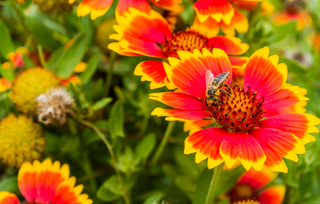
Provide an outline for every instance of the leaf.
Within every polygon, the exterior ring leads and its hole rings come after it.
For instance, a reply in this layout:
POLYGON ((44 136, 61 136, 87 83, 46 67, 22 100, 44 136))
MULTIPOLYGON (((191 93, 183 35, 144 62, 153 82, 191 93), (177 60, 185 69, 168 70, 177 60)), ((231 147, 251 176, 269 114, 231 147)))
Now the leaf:
POLYGON ((112 102, 113 99, 110 97, 106 97, 108 98, 104 98, 92 105, 92 109, 95 111, 105 107, 106 106, 111 102, 112 102))
POLYGON ((108 202, 116 200, 122 197, 121 196, 121 195, 116 194, 112 193, 109 189, 104 188, 103 185, 98 189, 97 194, 97 198, 105 202, 108 202))
POLYGON ((2 66, 0 62, 0 74, 5 78, 10 81, 12 81, 15 77, 15 75, 12 69, 10 68, 6 69, 5 70, 2 66))
POLYGON ((7 58, 9 53, 15 51, 15 48, 12 42, 11 38, 7 29, 5 25, 0 20, 0 37, 1 41, 0 52, 2 54, 3 58, 7 58))
POLYGON ((62 78, 67 78, 73 73, 75 68, 81 60, 83 58, 85 51, 85 49, 88 43, 88 40, 84 33, 82 33, 75 37, 73 41, 71 46, 67 49, 65 49, 61 56, 57 65, 56 72, 57 75, 62 78))
POLYGON ((124 124, 124 115, 123 106, 121 102, 121 101, 118 100, 114 105, 112 108, 109 119, 109 128, 111 136, 114 140, 117 136, 121 137, 124 137, 123 122, 124 124))
POLYGON ((299 183, 300 197, 302 197, 303 198, 307 193, 311 191, 313 184, 314 180, 316 179, 315 176, 314 172, 309 172, 305 173, 305 174, 301 176, 299 183))
POLYGON ((156 137, 154 133, 150 133, 152 134, 148 134, 143 140, 142 139, 136 147, 135 149, 135 153, 136 159, 144 163, 152 151, 156 143, 156 137))
POLYGON ((287 65, 288 69, 289 72, 304 73, 307 71, 305 67, 303 67, 300 63, 295 60, 286 58, 284 57, 280 57, 279 60, 280 63, 285 63, 287 65))
POLYGON ((80 78, 83 84, 86 84, 91 78, 95 72, 99 61, 99 58, 96 56, 92 56, 94 57, 91 57, 87 64, 87 66, 86 70, 82 73, 81 72, 80 78))
POLYGON ((64 45, 54 51, 48 61, 47 60, 46 68, 52 71, 54 71, 54 70, 56 67, 59 61, 62 56, 62 55, 65 50, 65 46, 64 45))
POLYGON ((277 30, 278 31, 273 33, 275 34, 271 37, 270 37, 268 41, 271 43, 274 43, 279 42, 286 38, 287 36, 291 36, 295 33, 296 29, 296 21, 292 21, 288 23, 278 27, 277 30))
POLYGON ((143 204, 154 204, 159 202, 161 198, 163 198, 165 194, 162 192, 154 192, 156 193, 152 193, 154 194, 152 195, 143 202, 143 204))
POLYGON ((14 176, 12 177, 4 178, 4 179, 0 181, 0 191, 17 192, 19 192, 19 190, 17 178, 18 177, 14 176))

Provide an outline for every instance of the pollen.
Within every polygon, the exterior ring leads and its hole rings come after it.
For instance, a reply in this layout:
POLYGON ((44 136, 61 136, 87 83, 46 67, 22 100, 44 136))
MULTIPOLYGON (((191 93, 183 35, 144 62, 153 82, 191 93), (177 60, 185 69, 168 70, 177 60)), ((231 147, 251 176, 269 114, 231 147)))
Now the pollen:
POLYGON ((202 48, 206 48, 210 51, 214 48, 211 48, 213 47, 208 45, 208 38, 196 32, 192 31, 188 30, 190 31, 180 31, 172 34, 172 37, 169 39, 165 39, 165 43, 161 46, 163 46, 163 50, 166 56, 168 57, 172 57, 179 58, 177 51, 183 50, 192 52, 195 49, 202 50, 202 48))
POLYGON ((41 154, 44 150, 45 144, 45 139, 42 135, 42 131, 41 126, 37 123, 33 122, 33 119, 23 115, 16 117, 13 113, 3 119, 0 123, 0 150, 1 154, 0 157, 3 163, 7 164, 10 167, 15 167, 19 168, 23 162, 31 162, 36 159, 40 158, 41 154))
POLYGON ((249 200, 235 202, 232 204, 260 204, 260 202, 259 201, 251 200, 247 199, 249 200))
POLYGON ((9 97, 15 105, 19 111, 29 115, 32 115, 36 113, 36 108, 37 102, 36 98, 40 95, 46 92, 49 88, 53 87, 57 87, 60 83, 60 81, 56 75, 50 71, 39 67, 31 68, 24 71, 20 74, 18 76, 14 81, 9 97))
MULTIPOLYGON (((231 203, 236 204, 256 204, 254 191, 250 185, 246 184, 237 184, 228 194, 230 198, 231 203)), ((257 203, 259 203, 258 201, 257 203)))
POLYGON ((220 95, 219 95, 221 103, 208 107, 208 111, 211 113, 213 118, 220 124, 224 126, 227 126, 232 129, 240 129, 245 131, 249 130, 254 127, 257 127, 258 123, 263 117, 264 113, 263 106, 264 99, 258 99, 255 93, 253 93, 250 89, 246 91, 242 89, 237 85, 232 87, 232 91, 229 96, 223 92, 220 92, 220 95))

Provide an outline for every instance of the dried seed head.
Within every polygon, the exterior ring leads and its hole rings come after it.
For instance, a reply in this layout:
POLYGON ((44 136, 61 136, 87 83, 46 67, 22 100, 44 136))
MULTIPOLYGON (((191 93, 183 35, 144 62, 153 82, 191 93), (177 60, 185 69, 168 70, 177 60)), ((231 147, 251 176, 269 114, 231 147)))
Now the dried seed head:
POLYGON ((74 107, 73 104, 74 100, 72 97, 64 87, 58 87, 56 88, 52 88, 48 90, 46 94, 41 94, 37 99, 38 103, 37 107, 38 111, 38 120, 46 125, 61 126, 65 123, 67 114, 68 112, 69 114, 74 107))

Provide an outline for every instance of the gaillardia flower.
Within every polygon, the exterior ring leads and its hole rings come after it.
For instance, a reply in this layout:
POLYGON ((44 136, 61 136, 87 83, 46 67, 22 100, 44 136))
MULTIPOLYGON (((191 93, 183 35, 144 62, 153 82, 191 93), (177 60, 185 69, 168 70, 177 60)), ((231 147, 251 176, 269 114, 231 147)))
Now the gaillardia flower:
POLYGON ((32 118, 29 118, 23 115, 19 115, 18 117, 12 114, 3 119, 0 123, 0 149, 1 153, 0 157, 3 163, 4 163, 11 167, 21 167, 22 163, 28 161, 30 162, 36 159, 40 159, 41 154, 44 150, 45 143, 45 139, 42 135, 42 130, 40 125, 34 122, 33 122, 32 118))
POLYGON ((38 102, 37 106, 38 112, 38 118, 39 122, 41 122, 47 125, 49 125, 62 126, 66 121, 67 114, 71 112, 74 107, 73 104, 74 100, 72 97, 64 87, 58 87, 56 88, 52 88, 48 90, 45 94, 41 94, 37 99, 38 102))
POLYGON ((70 12, 75 4, 71 4, 67 1, 69 0, 33 0, 33 3, 37 5, 39 9, 40 10, 44 13, 49 14, 62 14, 65 12, 70 12))
MULTIPOLYGON (((18 174, 18 185, 21 193, 25 199, 27 204, 87 204, 91 204, 94 202, 90 199, 89 199, 87 194, 81 194, 84 185, 79 185, 75 186, 76 181, 75 177, 70 177, 70 170, 68 164, 61 165, 59 161, 52 163, 51 159, 47 159, 41 163, 37 160, 32 164, 28 162, 24 163, 21 167, 18 174)), ((0 192, 0 204, 20 204, 19 199, 14 194, 7 192, 0 192)))
POLYGON ((36 109, 36 105, 37 103, 36 99, 40 94, 46 93, 47 89, 53 87, 57 87, 60 83, 60 81, 56 75, 50 71, 39 67, 34 68, 30 68, 24 71, 20 74, 16 78, 13 83, 9 97, 16 106, 18 110, 26 114, 31 114, 35 113, 36 109))
POLYGON ((198 0, 193 6, 197 14, 197 18, 195 20, 194 24, 201 25, 213 33, 217 34, 220 29, 226 34, 235 35, 235 29, 240 33, 245 33, 248 29, 248 21, 244 14, 241 13, 237 8, 241 8, 249 11, 255 8, 258 2, 263 0, 221 0, 217 1, 207 0, 198 0))
POLYGON ((239 179, 236 185, 228 192, 228 196, 230 199, 230 203, 235 204, 282 204, 285 194, 285 186, 279 185, 274 185, 269 187, 265 187, 276 177, 276 174, 272 172, 265 168, 263 168, 262 171, 258 171, 252 170, 245 172, 239 179))
MULTIPOLYGON (((199 33, 192 28, 184 31, 175 32, 170 29, 170 26, 166 20, 158 13, 152 10, 148 13, 142 12, 134 8, 129 8, 129 12, 125 12, 124 16, 117 16, 117 22, 120 24, 113 26, 117 33, 110 36, 110 38, 119 41, 109 44, 108 48, 120 54, 128 56, 145 56, 165 59, 169 57, 178 57, 177 51, 182 50, 191 51, 204 48, 211 50, 214 48, 218 48, 223 49, 228 55, 237 55, 245 53, 249 47, 246 43, 241 43, 241 39, 231 36, 225 36, 207 37, 199 33)), ((162 61, 151 60, 149 61, 145 61, 137 65, 134 74, 137 75, 142 76, 142 81, 151 81, 150 85, 151 89, 162 87, 166 85, 169 88, 174 88, 174 85, 168 80, 167 75, 164 69, 162 61)), ((242 66, 247 62, 247 58, 235 57, 230 57, 230 60, 233 65, 242 66)))
MULTIPOLYGON (((108 11, 111 6, 113 2, 113 0, 83 0, 80 4, 77 9, 77 15, 80 16, 85 16, 91 13, 91 19, 93 20, 103 15, 108 11)), ((147 0, 120 0, 117 6, 117 13, 121 15, 122 15, 123 12, 127 11, 129 7, 133 7, 143 11, 149 11, 150 9, 150 5, 149 5, 147 0)), ((178 4, 182 4, 182 0, 149 0, 149 1, 157 6, 166 10, 175 11, 181 11, 182 7, 178 4)), ((69 0, 70 4, 75 2, 77 0, 69 0)))
MULTIPOLYGON (((293 105, 299 101, 299 97, 286 86, 287 68, 285 64, 278 64, 278 56, 274 55, 269 57, 269 49, 265 47, 255 52, 250 58, 244 70, 243 82, 232 86, 228 95, 222 91, 216 96, 220 101, 206 106, 207 83, 206 76, 216 76, 225 72, 232 73, 231 64, 225 52, 219 49, 213 49, 211 53, 206 48, 201 52, 195 49, 193 53, 185 51, 177 51, 180 59, 168 57, 169 64, 163 63, 169 80, 178 88, 179 92, 170 92, 150 94, 150 98, 156 100, 175 108, 172 109, 156 108, 151 114, 158 116, 167 116, 166 120, 196 121, 206 118, 214 121, 210 128, 197 131, 186 138, 184 154, 196 153, 196 162, 198 163, 208 158, 208 168, 212 168, 224 162, 230 169, 238 159, 247 171, 252 167, 257 170, 261 170, 264 165, 274 171, 287 172, 287 167, 282 158, 286 158, 298 162, 297 154, 301 154, 305 152, 304 144, 316 140, 309 133, 319 132, 315 125, 320 124, 320 119, 312 115, 295 113, 277 114, 279 110, 293 105)), ((232 76, 225 83, 230 84, 232 76)))

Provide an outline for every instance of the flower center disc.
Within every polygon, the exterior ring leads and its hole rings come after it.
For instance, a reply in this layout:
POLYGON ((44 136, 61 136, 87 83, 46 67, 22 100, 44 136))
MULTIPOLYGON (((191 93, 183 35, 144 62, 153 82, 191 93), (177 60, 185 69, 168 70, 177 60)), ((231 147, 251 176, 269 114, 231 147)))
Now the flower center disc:
POLYGON ((230 129, 238 128, 244 130, 248 130, 253 127, 257 126, 258 122, 263 118, 264 111, 262 106, 264 99, 262 100, 257 99, 256 94, 255 94, 249 90, 245 91, 242 89, 240 89, 238 85, 232 87, 232 91, 229 96, 221 91, 219 96, 221 103, 213 106, 210 106, 208 110, 211 112, 212 116, 216 121, 222 125, 227 125, 230 129))
POLYGON ((251 186, 247 184, 238 184, 228 193, 230 198, 231 203, 241 204, 245 204, 249 203, 256 204, 255 201, 255 194, 251 186))
POLYGON ((174 57, 179 58, 177 54, 177 51, 181 50, 188 51, 192 52, 195 49, 201 50, 202 48, 206 48, 210 51, 212 50, 212 46, 208 45, 208 38, 196 32, 192 31, 178 31, 180 32, 173 33, 171 38, 170 39, 166 39, 164 44, 162 44, 164 53, 168 57, 174 57))

